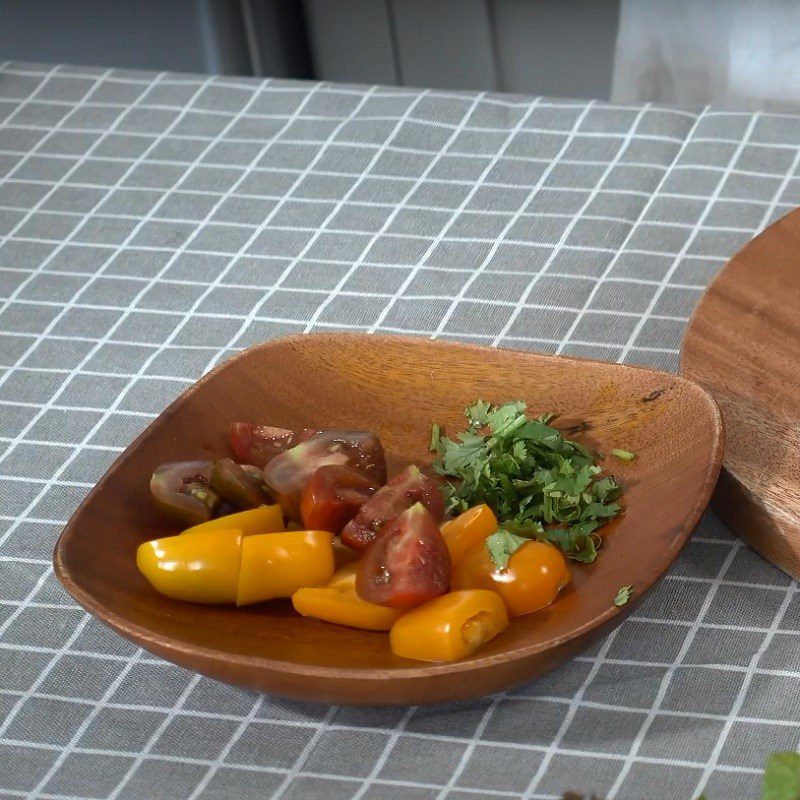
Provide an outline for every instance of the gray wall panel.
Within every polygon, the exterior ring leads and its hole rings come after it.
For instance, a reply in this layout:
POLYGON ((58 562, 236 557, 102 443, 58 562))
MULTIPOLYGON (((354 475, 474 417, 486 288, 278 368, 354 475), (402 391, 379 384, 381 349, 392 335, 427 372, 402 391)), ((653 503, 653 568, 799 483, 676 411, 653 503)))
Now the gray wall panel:
POLYGON ((395 58, 388 9, 384 0, 305 0, 304 5, 312 52, 312 61, 315 75, 325 80, 346 81, 361 83, 380 83, 395 84, 400 81, 395 66, 395 58))
POLYGON ((526 92, 545 95, 608 98, 610 93, 619 10, 618 0, 493 0, 493 9, 501 89, 505 91, 526 92))
POLYGON ((486 0, 392 0, 400 67, 404 85, 457 89, 495 89, 496 85, 492 38, 486 0))

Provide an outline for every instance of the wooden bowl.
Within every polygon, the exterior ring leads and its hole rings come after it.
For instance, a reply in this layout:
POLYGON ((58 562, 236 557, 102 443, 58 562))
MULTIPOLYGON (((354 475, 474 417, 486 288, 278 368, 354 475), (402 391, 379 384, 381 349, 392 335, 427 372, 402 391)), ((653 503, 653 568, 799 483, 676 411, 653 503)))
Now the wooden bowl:
POLYGON ((730 438, 723 469, 713 502, 722 519, 757 551, 796 579, 800 579, 800 358, 800 208, 775 223, 750 242, 730 260, 704 294, 691 319, 684 342, 681 371, 708 389, 719 403, 730 438))
POLYGON ((708 501, 720 467, 724 438, 719 411, 710 396, 692 382, 674 375, 637 367, 419 339, 348 334, 287 337, 251 348, 212 371, 169 406, 119 458, 78 509, 58 541, 54 558, 56 573, 70 594, 84 607, 122 635, 162 657, 222 681, 291 697, 342 704, 420 704, 476 697, 514 685, 549 671, 619 624, 663 574, 690 535, 708 501), (297 616, 285 600, 242 609, 191 605, 158 596, 137 571, 133 556, 140 541, 170 532, 147 494, 149 474, 159 463, 228 453, 227 424, 240 418, 285 427, 363 427, 379 433, 387 452, 390 474, 411 461, 427 462, 430 423, 436 421, 460 431, 464 407, 477 397, 496 403, 523 397, 531 412, 556 411, 560 428, 605 453, 615 446, 636 452, 636 460, 625 464, 609 456, 604 464, 623 484, 625 513, 608 528, 604 547, 594 565, 575 565, 573 584, 545 611, 515 619, 509 629, 471 658, 451 664, 427 664, 394 657, 385 634, 353 630, 297 616), (633 601, 620 609, 613 603, 619 587, 634 585, 633 601))

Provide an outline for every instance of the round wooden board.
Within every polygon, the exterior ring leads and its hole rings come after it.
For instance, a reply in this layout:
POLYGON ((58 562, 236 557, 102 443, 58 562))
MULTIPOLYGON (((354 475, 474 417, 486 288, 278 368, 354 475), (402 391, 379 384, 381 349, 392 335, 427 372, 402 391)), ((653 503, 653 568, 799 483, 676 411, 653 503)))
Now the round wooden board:
POLYGON ((721 407, 727 434, 724 467, 712 502, 722 519, 757 551, 793 577, 800 578, 800 208, 776 222, 734 256, 707 290, 691 318, 684 342, 681 367, 683 373, 709 390, 721 407))

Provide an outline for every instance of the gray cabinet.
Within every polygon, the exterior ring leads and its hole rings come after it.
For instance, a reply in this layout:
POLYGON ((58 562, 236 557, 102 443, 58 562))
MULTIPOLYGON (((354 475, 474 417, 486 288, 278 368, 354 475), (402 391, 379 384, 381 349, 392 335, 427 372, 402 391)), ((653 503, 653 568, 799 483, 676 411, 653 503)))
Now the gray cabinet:
POLYGON ((479 89, 563 96, 608 98, 610 91, 619 13, 619 0, 303 0, 315 75, 323 79, 367 83, 386 83, 454 89, 479 89))

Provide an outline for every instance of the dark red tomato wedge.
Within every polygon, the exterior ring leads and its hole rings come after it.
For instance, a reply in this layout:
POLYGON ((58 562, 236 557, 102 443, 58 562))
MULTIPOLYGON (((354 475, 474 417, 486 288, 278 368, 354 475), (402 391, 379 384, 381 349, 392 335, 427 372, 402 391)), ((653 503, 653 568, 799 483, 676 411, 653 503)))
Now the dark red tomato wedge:
POLYGON ((174 462, 161 465, 153 472, 150 483, 150 489, 156 504, 163 512, 177 522, 192 525, 210 520, 221 503, 221 497, 211 486, 211 480, 213 465, 211 461, 192 461, 190 462, 174 462))
POLYGON ((324 530, 338 534, 347 522, 355 516, 359 509, 379 487, 367 477, 345 466, 333 465, 325 465, 316 470, 302 489, 300 507, 303 526, 309 530, 324 530))
POLYGON ((437 523, 441 521, 444 514, 444 499, 436 479, 423 473, 416 465, 410 465, 371 497, 360 509, 358 513, 342 530, 341 537, 344 544, 360 552, 364 552, 377 537, 378 533, 385 524, 419 501, 426 507, 437 523))
POLYGON ((416 503, 389 523, 379 537, 369 548, 359 564, 356 580, 356 591, 359 597, 369 602, 400 609, 412 608, 445 593, 449 588, 451 567, 448 549, 439 529, 438 522, 422 503, 416 503))
POLYGON ((257 479, 242 466, 238 465, 231 458, 224 458, 214 461, 210 480, 212 488, 222 497, 240 509, 250 509, 268 503, 270 499, 261 488, 262 480, 259 470, 257 479))
POLYGON ((377 487, 384 484, 386 477, 386 466, 384 452, 379 439, 374 434, 364 431, 330 429, 319 432, 300 444, 273 458, 264 469, 264 481, 270 492, 280 504, 288 518, 301 523, 300 503, 303 488, 319 468, 328 465, 345 466, 366 477, 377 487))
POLYGON ((286 429, 246 422, 235 422, 230 425, 229 433, 231 444, 238 461, 257 466, 262 468, 273 458, 314 435, 318 431, 311 429, 303 429, 297 432, 286 429))

